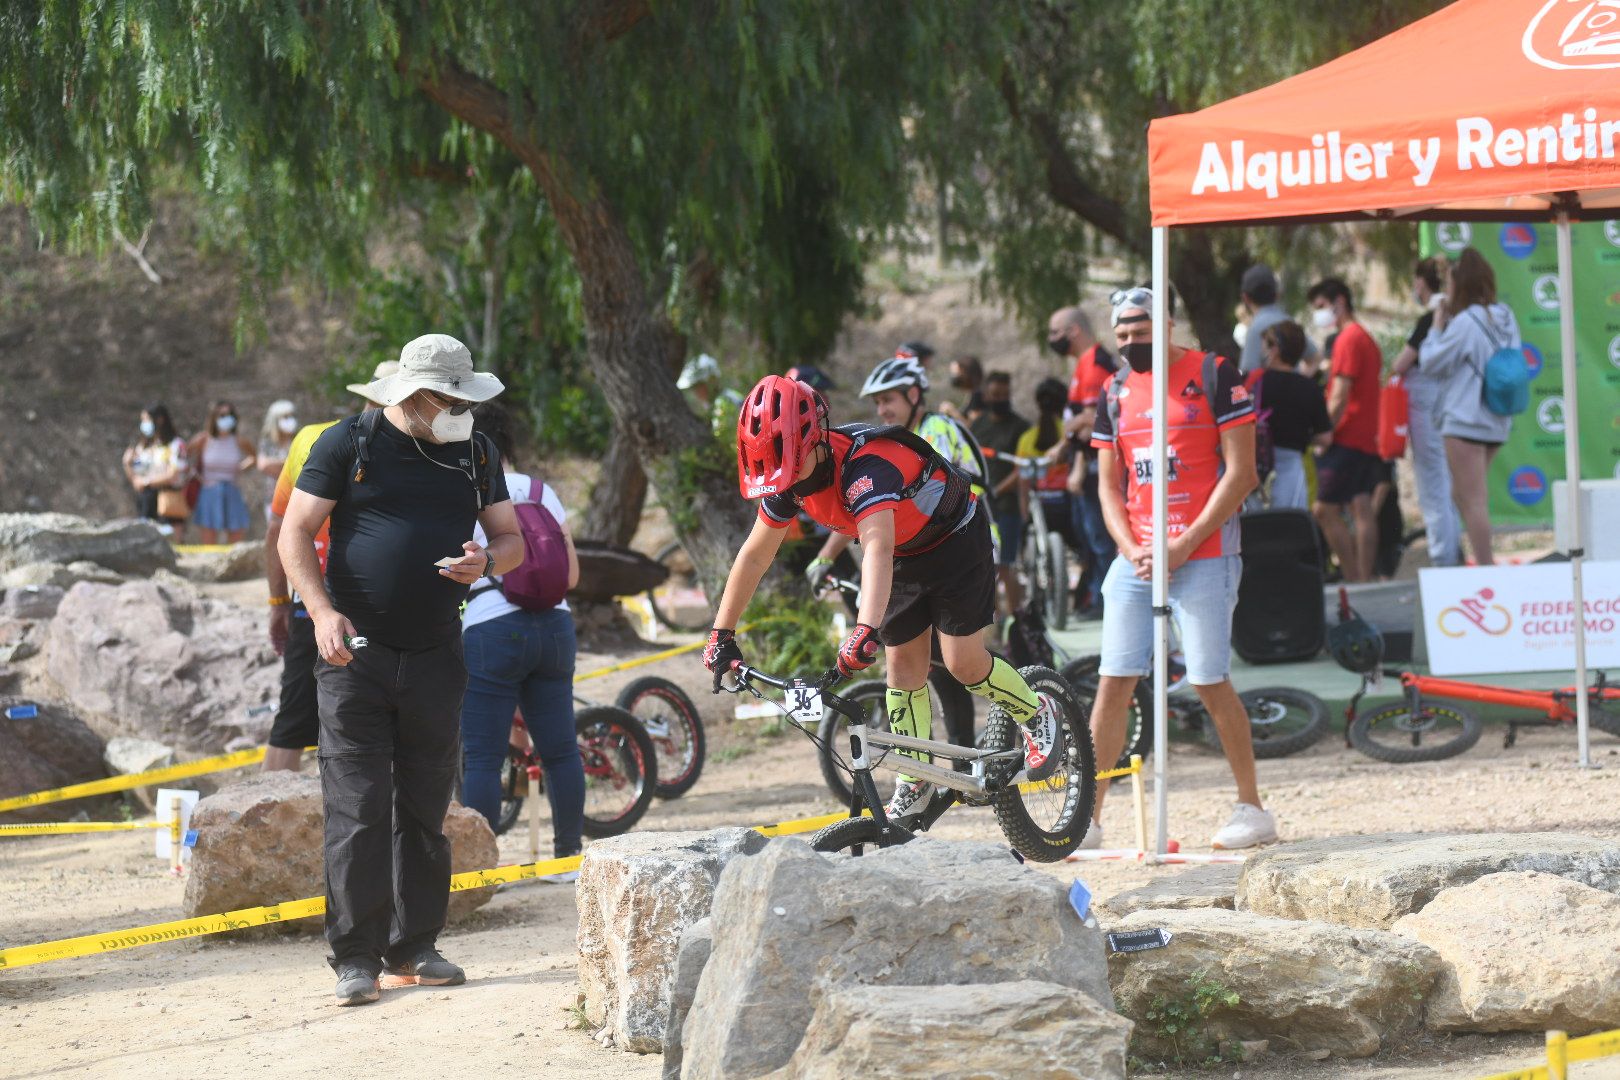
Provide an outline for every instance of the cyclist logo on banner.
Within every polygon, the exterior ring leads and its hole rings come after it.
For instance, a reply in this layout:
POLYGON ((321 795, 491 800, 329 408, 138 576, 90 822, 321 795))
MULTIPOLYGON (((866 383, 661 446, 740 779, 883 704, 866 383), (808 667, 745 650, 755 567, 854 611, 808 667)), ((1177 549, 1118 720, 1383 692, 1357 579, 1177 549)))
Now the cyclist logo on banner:
POLYGON ((1556 70, 1620 68, 1620 12, 1614 0, 1592 0, 1575 8, 1574 16, 1565 18, 1572 4, 1548 0, 1545 5, 1529 24, 1522 38, 1522 48, 1528 59, 1541 66, 1556 70))
POLYGON ((1483 588, 1474 597, 1464 598, 1457 606, 1442 608, 1437 623, 1442 633, 1449 637, 1457 638, 1465 634, 1469 625, 1487 634, 1498 636, 1506 634, 1512 627, 1512 616, 1502 605, 1493 603, 1495 592, 1489 588, 1483 588))
MULTIPOLYGON (((1153 475, 1152 448, 1133 448, 1133 468, 1137 483, 1141 485, 1153 484, 1153 475)), ((1167 448, 1168 460, 1169 481, 1174 484, 1179 478, 1179 460, 1173 448, 1167 448)))

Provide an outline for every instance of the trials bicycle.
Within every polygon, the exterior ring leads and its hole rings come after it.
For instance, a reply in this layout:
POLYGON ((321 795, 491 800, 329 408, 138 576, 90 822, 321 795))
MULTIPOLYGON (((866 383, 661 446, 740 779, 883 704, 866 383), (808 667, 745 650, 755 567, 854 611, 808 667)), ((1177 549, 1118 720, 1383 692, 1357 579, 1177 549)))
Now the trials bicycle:
POLYGON ((979 747, 904 736, 870 725, 864 707, 831 689, 842 678, 834 669, 815 679, 775 677, 736 661, 721 685, 732 694, 746 692, 766 701, 761 685, 785 693, 787 705, 777 705, 792 724, 818 743, 824 708, 845 717, 849 742, 850 816, 819 831, 810 842, 816 851, 862 854, 865 848, 901 845, 928 828, 956 802, 990 806, 1009 844, 1027 860, 1055 863, 1076 849, 1090 823, 1095 797, 1095 765, 1087 715, 1062 677, 1050 668, 1031 666, 1020 670, 1034 691, 1056 702, 1060 719, 1057 746, 1039 770, 1024 767, 1024 739, 1018 723, 1000 706, 992 707, 979 747), (929 804, 905 826, 888 818, 873 776, 874 768, 917 777, 936 785, 929 804), (903 748, 967 765, 965 773, 894 753, 903 748))

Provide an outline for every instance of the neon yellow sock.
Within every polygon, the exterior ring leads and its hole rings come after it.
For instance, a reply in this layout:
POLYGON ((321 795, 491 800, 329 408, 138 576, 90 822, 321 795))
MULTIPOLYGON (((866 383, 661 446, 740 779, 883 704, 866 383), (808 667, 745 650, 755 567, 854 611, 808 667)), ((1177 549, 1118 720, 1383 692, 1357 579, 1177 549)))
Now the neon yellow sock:
POLYGON ((1039 699, 1020 673, 1001 657, 992 655, 992 666, 984 681, 964 687, 970 692, 1002 706, 1017 720, 1022 722, 1035 715, 1040 706, 1039 699))
MULTIPOLYGON (((891 732, 924 739, 931 739, 932 731, 931 705, 927 686, 919 690, 911 691, 889 687, 886 691, 886 703, 891 732)), ((933 756, 918 751, 898 750, 901 754, 920 761, 931 762, 933 756)), ((913 783, 918 779, 902 773, 900 779, 913 783)))

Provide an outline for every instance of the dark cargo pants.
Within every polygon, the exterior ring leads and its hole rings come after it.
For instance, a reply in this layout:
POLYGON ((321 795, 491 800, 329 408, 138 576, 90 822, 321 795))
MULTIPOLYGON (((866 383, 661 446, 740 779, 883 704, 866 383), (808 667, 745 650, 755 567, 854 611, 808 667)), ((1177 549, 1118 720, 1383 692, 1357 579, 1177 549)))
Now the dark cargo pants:
POLYGON ((354 660, 343 668, 318 659, 316 666, 320 719, 319 754, 325 821, 326 931, 333 967, 352 962, 377 972, 384 961, 408 959, 436 940, 446 921, 452 853, 442 828, 459 769, 461 705, 467 678, 459 634, 437 647, 406 653, 374 642, 353 650, 354 660))

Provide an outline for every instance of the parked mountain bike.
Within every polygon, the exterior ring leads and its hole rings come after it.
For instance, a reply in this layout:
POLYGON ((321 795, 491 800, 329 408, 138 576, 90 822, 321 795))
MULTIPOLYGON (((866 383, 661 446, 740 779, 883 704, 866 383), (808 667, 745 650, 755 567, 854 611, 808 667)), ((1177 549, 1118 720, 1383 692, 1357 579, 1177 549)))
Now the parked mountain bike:
MULTIPOLYGON (((1408 669, 1382 667, 1384 648, 1381 632, 1360 618, 1349 605, 1347 590, 1340 589, 1339 623, 1328 631, 1328 649, 1342 667, 1361 676, 1361 685, 1346 708, 1346 744, 1375 759, 1395 764, 1442 760, 1471 749, 1484 731, 1480 717, 1457 702, 1502 705, 1541 714, 1535 718, 1509 720, 1503 747, 1513 747, 1520 727, 1565 726, 1576 723, 1575 701, 1579 692, 1573 685, 1553 690, 1516 689, 1418 674, 1408 669), (1384 678, 1399 680, 1403 699, 1361 712, 1359 707, 1363 696, 1380 691, 1384 678)), ((1610 686, 1605 672, 1599 671, 1587 693, 1591 726, 1620 738, 1620 686, 1610 686)))
MULTIPOLYGON (((1043 612, 1050 627, 1060 630, 1066 629, 1070 605, 1070 596, 1067 548, 1062 536, 1049 527, 1043 502, 1033 491, 1029 500, 1029 521, 1019 565, 1029 598, 1026 602, 1032 607, 1043 612)), ((1046 466, 1043 461, 985 449, 985 455, 1007 462, 1017 468, 1023 480, 1033 489, 1039 470, 1046 466)))
MULTIPOLYGON (((1307 691, 1285 687, 1269 687, 1240 692, 1239 697, 1249 715, 1253 748, 1257 759, 1271 759, 1298 753, 1319 741, 1329 729, 1330 713, 1325 701, 1307 691)), ((1127 766, 1133 753, 1146 757, 1153 746, 1152 689, 1147 678, 1137 682, 1127 715, 1127 740, 1117 767, 1127 766)), ((1221 747, 1214 723, 1192 688, 1184 683, 1173 689, 1169 698, 1170 720, 1186 731, 1201 735, 1212 747, 1221 747)), ((1061 670, 1089 710, 1097 692, 1100 656, 1079 657, 1061 670)))
POLYGON ((668 679, 655 676, 648 676, 631 681, 618 695, 615 704, 640 720, 653 744, 657 760, 656 796, 663 799, 676 798, 690 790, 701 774, 706 756, 706 738, 701 718, 694 703, 680 687, 668 679))
POLYGON ((1056 701, 1060 715, 1058 746, 1039 770, 1024 769, 1024 741, 1018 724, 1002 707, 992 707, 980 747, 973 747, 891 733, 866 725, 867 715, 861 705, 831 691, 840 678, 834 670, 814 680, 774 677, 736 661, 723 685, 731 693, 749 692, 766 701, 761 685, 784 692, 788 705, 778 705, 790 722, 819 744, 823 710, 830 708, 847 720, 851 796, 850 816, 816 833, 811 842, 816 851, 861 854, 868 847, 882 848, 905 843, 930 827, 955 802, 990 806, 1011 846, 1028 860, 1057 862, 1077 847, 1089 823, 1095 799, 1095 766, 1086 714, 1058 672, 1033 665, 1020 671, 1038 695, 1056 701), (887 817, 873 777, 873 769, 904 773, 933 782, 936 792, 926 808, 905 827, 887 817), (894 753, 895 749, 921 750, 934 758, 967 763, 966 773, 894 753))
MULTIPOLYGON (((584 765, 586 794, 583 832, 586 837, 599 838, 625 833, 641 819, 651 802, 657 786, 657 754, 649 734, 637 718, 620 707, 596 705, 577 710, 575 717, 576 736, 584 765)), ((525 799, 543 792, 543 771, 520 713, 513 716, 513 743, 502 771, 502 797, 495 833, 504 834, 519 819, 525 799)))

